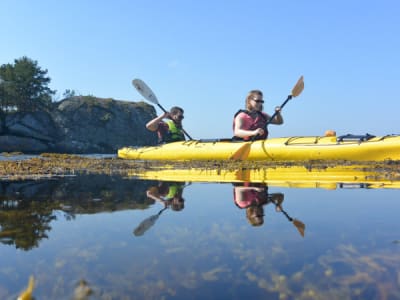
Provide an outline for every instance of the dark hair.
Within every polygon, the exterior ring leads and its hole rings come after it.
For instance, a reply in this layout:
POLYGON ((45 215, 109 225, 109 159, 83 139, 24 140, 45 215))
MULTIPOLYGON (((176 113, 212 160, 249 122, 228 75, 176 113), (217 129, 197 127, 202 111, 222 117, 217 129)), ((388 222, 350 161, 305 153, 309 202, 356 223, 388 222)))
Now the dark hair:
POLYGON ((175 106, 170 109, 170 114, 175 115, 180 112, 181 112, 183 115, 184 111, 182 108, 175 106))

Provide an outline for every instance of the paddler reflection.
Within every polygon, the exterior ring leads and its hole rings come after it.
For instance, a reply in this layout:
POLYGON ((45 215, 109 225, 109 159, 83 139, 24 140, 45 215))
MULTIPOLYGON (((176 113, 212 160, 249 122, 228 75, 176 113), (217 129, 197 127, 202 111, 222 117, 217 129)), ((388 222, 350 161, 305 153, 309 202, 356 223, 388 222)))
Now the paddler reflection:
POLYGON ((186 186, 184 182, 166 182, 162 181, 156 186, 150 187, 146 192, 147 197, 163 204, 164 208, 160 210, 157 214, 151 216, 142 221, 136 228, 134 231, 134 236, 140 236, 144 234, 151 226, 153 226, 159 217, 165 210, 169 208, 174 211, 180 211, 184 209, 184 205, 183 190, 185 186, 186 186))
POLYGON ((246 183, 234 184, 234 203, 241 209, 245 209, 248 222, 253 226, 260 226, 264 224, 264 206, 270 204, 274 204, 276 212, 280 212, 284 214, 290 222, 292 222, 304 238, 305 224, 298 220, 292 218, 283 210, 282 205, 285 196, 281 193, 268 193, 268 188, 266 184, 260 183, 252 183, 244 182, 246 183))
POLYGON ((183 193, 183 188, 185 187, 185 183, 179 182, 159 182, 158 186, 154 186, 148 189, 146 193, 148 198, 149 198, 162 203, 166 209, 168 207, 175 211, 180 211, 184 209, 184 199, 182 195, 183 193))

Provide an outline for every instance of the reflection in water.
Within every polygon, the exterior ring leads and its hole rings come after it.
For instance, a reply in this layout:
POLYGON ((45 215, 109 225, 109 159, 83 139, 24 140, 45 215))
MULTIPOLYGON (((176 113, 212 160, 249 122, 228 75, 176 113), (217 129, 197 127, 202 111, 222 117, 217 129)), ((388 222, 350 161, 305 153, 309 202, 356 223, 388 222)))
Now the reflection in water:
POLYGON ((175 211, 180 211, 184 209, 184 199, 182 193, 186 183, 178 182, 171 182, 161 181, 158 185, 150 188, 146 193, 147 197, 151 198, 164 204, 164 207, 169 207, 175 211))
POLYGON ((399 209, 398 191, 391 189, 339 189, 335 190, 315 189, 292 189, 279 186, 246 183, 194 184, 186 188, 184 182, 141 181, 119 177, 82 176, 57 180, 6 182, 0 183, 0 299, 15 299, 26 286, 30 275, 35 276, 34 296, 40 300, 81 298, 96 299, 283 299, 399 299, 398 278, 400 261, 397 213, 399 209), (291 217, 299 216, 307 222, 307 239, 300 238, 287 219, 302 233, 305 228, 302 222, 291 217), (179 204, 177 214, 172 209, 174 196, 179 204), (135 236, 144 235, 140 238, 131 237, 133 227, 135 236))
POLYGON ((31 300, 32 298, 32 294, 34 287, 35 283, 34 278, 33 276, 30 276, 27 288, 20 294, 17 300, 31 300))
POLYGON ((179 182, 170 182, 160 181, 157 186, 153 186, 149 188, 146 192, 147 197, 163 204, 164 208, 159 211, 158 213, 147 218, 140 223, 134 231, 134 236, 140 236, 144 234, 149 228, 153 226, 161 214, 168 208, 170 208, 175 211, 180 211, 184 209, 184 205, 183 190, 185 186, 185 183, 179 182))
POLYGON ((56 217, 53 212, 53 208, 45 203, 23 203, 16 209, 0 209, 0 242, 7 245, 15 245, 16 249, 29 250, 37 246, 40 240, 48 237, 47 232, 51 230, 50 222, 56 219, 56 217))
POLYGON ((62 215, 67 220, 73 220, 76 214, 90 214, 102 212, 138 208, 146 208, 153 203, 146 200, 145 191, 147 186, 153 184, 151 181, 145 183, 130 180, 102 175, 92 175, 88 176, 73 177, 61 180, 41 180, 0 182, 0 243, 7 245, 14 245, 17 249, 28 250, 38 247, 41 240, 48 238, 48 233, 52 228, 50 224, 62 215))
POLYGON ((275 205, 276 212, 282 212, 286 216, 289 221, 293 223, 300 233, 304 238, 305 224, 298 220, 290 217, 286 211, 281 207, 284 200, 284 195, 281 193, 275 193, 269 194, 267 185, 263 183, 253 183, 245 182, 243 183, 234 183, 234 201, 237 207, 246 210, 246 216, 249 223, 253 226, 260 226, 264 224, 264 206, 271 203, 275 205))

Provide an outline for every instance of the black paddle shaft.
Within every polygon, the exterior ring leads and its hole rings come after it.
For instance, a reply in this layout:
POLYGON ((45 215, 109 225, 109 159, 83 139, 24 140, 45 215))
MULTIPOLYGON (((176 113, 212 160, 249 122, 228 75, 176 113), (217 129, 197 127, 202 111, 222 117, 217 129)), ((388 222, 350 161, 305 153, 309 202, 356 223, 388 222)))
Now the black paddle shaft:
MULTIPOLYGON (((290 217, 286 211, 281 208, 283 207, 279 207, 281 212, 285 215, 287 219, 291 222, 293 221, 293 218, 290 217)), ((272 195, 273 194, 268 194, 268 191, 267 193, 267 197, 269 200, 270 201, 276 206, 274 207, 278 207, 278 204, 273 200, 272 195)), ((285 101, 286 102, 289 100, 285 101)))
POLYGON ((282 209, 281 210, 281 211, 287 218, 291 223, 293 220, 287 213, 287 212, 282 209))
MULTIPOLYGON (((193 140, 191 136, 182 128, 183 129, 181 129, 184 134, 190 139, 188 140, 193 140)), ((167 112, 163 106, 161 104, 157 103, 157 104, 161 110, 165 113, 167 113, 167 112)))
MULTIPOLYGON (((274 112, 274 113, 269 119, 266 123, 265 128, 269 125, 276 116, 277 115, 277 111, 274 112)), ((281 110, 291 98, 292 99, 293 96, 291 95, 290 94, 280 107, 281 110)))

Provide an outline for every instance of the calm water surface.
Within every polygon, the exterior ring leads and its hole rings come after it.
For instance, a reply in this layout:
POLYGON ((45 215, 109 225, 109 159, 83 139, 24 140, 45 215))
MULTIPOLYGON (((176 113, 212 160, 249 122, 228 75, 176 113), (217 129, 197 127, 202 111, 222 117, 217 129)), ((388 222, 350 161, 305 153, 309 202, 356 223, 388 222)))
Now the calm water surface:
MULTIPOLYGON (((167 186, 156 181, 142 181, 128 178, 93 175, 41 181, 0 182, 0 299, 14 299, 26 286, 30 275, 34 275, 37 283, 34 292, 35 299, 73 299, 76 287, 81 280, 85 280, 92 291, 88 299, 242 299, 246 297, 261 299, 400 299, 400 227, 398 223, 400 207, 399 189, 338 188, 334 190, 319 189, 268 187, 267 193, 283 200, 280 208, 266 198, 257 204, 256 219, 264 223, 256 227, 250 224, 245 204, 234 202, 234 185, 230 183, 187 183, 183 188, 184 207, 178 205, 174 211, 170 202, 165 204, 148 198, 147 191, 156 196, 166 188, 165 195, 178 187, 172 183, 167 186)), ((257 192, 265 194, 265 187, 257 186, 257 192)))

